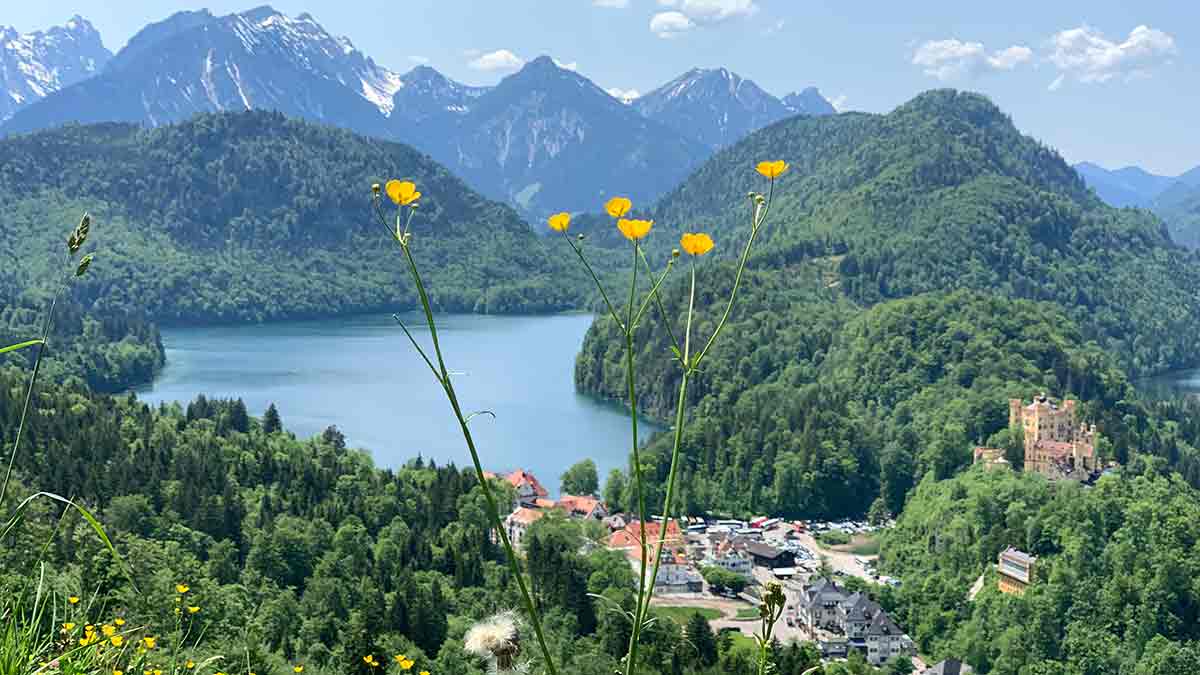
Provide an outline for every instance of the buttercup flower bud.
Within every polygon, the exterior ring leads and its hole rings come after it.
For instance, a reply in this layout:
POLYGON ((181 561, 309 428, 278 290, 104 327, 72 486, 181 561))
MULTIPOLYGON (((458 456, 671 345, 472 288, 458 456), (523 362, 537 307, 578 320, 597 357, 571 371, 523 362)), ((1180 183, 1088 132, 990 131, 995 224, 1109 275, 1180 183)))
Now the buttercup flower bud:
POLYGON ((672 258, 679 258, 681 254, 680 250, 677 248, 673 248, 671 254, 672 258))

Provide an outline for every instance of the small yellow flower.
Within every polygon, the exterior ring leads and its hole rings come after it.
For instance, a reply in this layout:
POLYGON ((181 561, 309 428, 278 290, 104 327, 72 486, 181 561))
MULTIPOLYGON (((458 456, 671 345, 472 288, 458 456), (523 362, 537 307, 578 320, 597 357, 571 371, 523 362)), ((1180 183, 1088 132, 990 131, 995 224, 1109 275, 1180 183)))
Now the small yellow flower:
POLYGON ((388 195, 396 205, 409 205, 420 199, 421 193, 417 191, 413 182, 409 181, 390 180, 386 185, 386 190, 388 195))
POLYGON ((570 221, 570 214, 566 212, 562 212, 551 216, 548 220, 548 223, 551 229, 557 232, 566 232, 569 227, 570 221))
POLYGON ((397 662, 401 662, 405 660, 406 659, 406 655, 402 654, 398 654, 394 656, 394 658, 397 662))
POLYGON ((151 670, 147 669, 146 668, 143 672, 143 675, 153 675, 151 670))
POLYGON ((620 218, 617 224, 619 230, 627 239, 636 241, 646 237, 653 225, 653 220, 635 220, 620 218))
POLYGON ((412 668, 415 662, 409 659, 406 659, 400 662, 400 667, 404 670, 408 670, 412 668))
POLYGON ((125 625, 126 621, 122 618, 118 617, 118 618, 114 619, 114 624, 119 627, 125 625))
POLYGON ((76 626, 76 624, 72 622, 68 622, 61 625, 65 631, 73 631, 76 626))
POLYGON ((301 664, 296 664, 293 668, 294 673, 302 673, 305 667, 301 664))
POLYGON ((121 647, 124 642, 124 637, 119 635, 114 635, 110 637, 111 644, 115 647, 121 647))
POLYGON ((102 632, 105 637, 110 637, 114 635, 116 631, 115 626, 106 624, 101 627, 102 632))
POLYGON ((628 198, 622 197, 614 197, 606 202, 605 207, 606 212, 613 218, 621 218, 627 214, 632 208, 632 203, 628 198))
POLYGON ((684 233, 681 237, 680 244, 682 249, 689 254, 693 256, 701 256, 707 253, 713 248, 714 244, 710 236, 704 233, 684 233))
POLYGON ((430 675, 430 672, 428 671, 420 671, 419 675, 430 675))
POLYGON ((85 632, 90 633, 94 632, 96 627, 92 624, 87 624, 84 628, 85 632))
POLYGON ((757 164, 756 169, 760 174, 769 179, 774 180, 787 171, 789 166, 784 160, 778 160, 774 161, 765 161, 757 164))
POLYGON ((153 675, 162 675, 163 671, 160 669, 154 669, 153 671, 153 675))
POLYGON ((175 588, 178 594, 185 594, 189 592, 190 588, 187 584, 177 584, 175 588))
POLYGON ((195 668, 195 664, 196 665, 194 661, 190 659, 188 659, 185 663, 185 668, 190 670, 195 668))
POLYGON ((200 611, 200 607, 198 606, 189 606, 188 605, 187 610, 189 614, 194 614, 200 611))
POLYGON ((81 599, 77 596, 69 596, 68 598, 68 602, 73 605, 78 604, 80 600, 81 599))
POLYGON ((124 672, 121 670, 114 670, 113 673, 113 675, 124 675, 124 672))
POLYGON ((156 648, 156 642, 157 638, 148 636, 142 639, 143 646, 147 649, 151 650, 156 648))

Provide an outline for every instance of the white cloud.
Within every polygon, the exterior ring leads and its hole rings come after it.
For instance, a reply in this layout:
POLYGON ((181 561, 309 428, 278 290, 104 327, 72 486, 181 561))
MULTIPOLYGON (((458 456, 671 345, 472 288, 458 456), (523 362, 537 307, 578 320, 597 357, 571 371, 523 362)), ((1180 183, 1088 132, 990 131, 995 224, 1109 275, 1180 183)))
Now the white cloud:
POLYGON ((650 30, 661 38, 667 39, 675 37, 695 27, 694 23, 685 15, 677 11, 655 13, 650 22, 650 30))
POLYGON ((573 72, 577 72, 578 68, 578 64, 576 61, 568 62, 564 62, 552 57, 553 62, 560 68, 573 72))
POLYGON ((1175 39, 1165 32, 1142 25, 1133 29, 1125 40, 1118 43, 1109 40, 1097 30, 1085 25, 1077 28, 1060 31, 1051 37, 1049 61, 1060 69, 1060 76, 1051 86, 1052 91, 1060 87, 1065 75, 1084 83, 1106 82, 1117 77, 1128 79, 1148 76, 1153 68, 1170 62, 1170 58, 1176 51, 1175 39))
POLYGON ((831 105, 835 108, 836 111, 840 113, 845 111, 848 97, 844 94, 837 96, 830 100, 831 105))
POLYGON ((618 87, 611 87, 606 90, 608 94, 624 103, 628 104, 640 96, 640 92, 635 89, 624 90, 618 87))
POLYGON ((658 0, 659 6, 673 9, 656 13, 651 20, 649 29, 661 38, 672 38, 702 25, 712 25, 736 18, 754 15, 759 9, 754 0, 658 0))
POLYGON ((422 65, 428 64, 430 61, 429 57, 417 55, 411 55, 408 57, 411 62, 422 65))
POLYGON ((473 69, 485 71, 492 71, 515 70, 520 68, 526 63, 509 49, 500 49, 490 52, 481 54, 472 60, 468 62, 468 66, 473 69))
POLYGON ((615 8, 622 9, 628 7, 629 3, 629 0, 593 0, 593 5, 600 7, 615 8))
POLYGON ((752 15, 758 11, 758 7, 753 0, 657 0, 660 6, 676 8, 690 19, 698 23, 715 23, 736 17, 752 15))
POLYGON ((1028 47, 1017 45, 989 54, 982 42, 966 42, 951 38, 943 40, 928 41, 917 47, 912 59, 913 64, 922 67, 924 73, 943 81, 949 81, 971 76, 989 70, 1012 70, 1022 63, 1030 61, 1034 52, 1028 47))
POLYGON ((988 64, 994 68, 1002 70, 1012 70, 1021 64, 1032 60, 1033 56, 1033 51, 1029 47, 1017 45, 997 52, 992 56, 988 58, 988 64))

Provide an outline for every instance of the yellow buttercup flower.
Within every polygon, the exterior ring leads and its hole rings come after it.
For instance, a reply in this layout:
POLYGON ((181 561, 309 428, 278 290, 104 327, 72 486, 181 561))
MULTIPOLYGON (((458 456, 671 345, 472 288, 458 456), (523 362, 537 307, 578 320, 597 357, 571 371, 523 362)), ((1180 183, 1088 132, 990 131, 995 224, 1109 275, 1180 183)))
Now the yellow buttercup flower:
POLYGON ((77 596, 69 596, 68 598, 68 602, 73 605, 78 604, 80 600, 81 599, 77 596))
POLYGON ((124 637, 119 635, 113 635, 110 639, 111 644, 115 647, 121 647, 124 642, 124 637))
POLYGON ((110 637, 114 635, 116 631, 115 626, 106 624, 102 626, 102 632, 105 637, 110 637))
POLYGON ((682 249, 689 254, 693 256, 701 256, 707 253, 713 248, 714 244, 710 236, 704 233, 684 233, 681 237, 680 244, 682 249))
POLYGON ((402 662, 403 661, 407 658, 406 655, 402 654, 398 654, 394 656, 394 660, 398 662, 402 662))
POLYGON ((189 614, 194 614, 200 611, 200 607, 198 606, 188 606, 187 609, 189 614))
POLYGON ((428 671, 420 671, 419 675, 430 675, 430 672, 428 671))
POLYGON ((569 227, 570 221, 570 214, 566 212, 562 212, 551 216, 548 220, 548 223, 551 229, 557 232, 566 232, 569 227))
POLYGON ((653 225, 653 220, 636 220, 620 218, 617 224, 618 228, 627 239, 634 240, 639 240, 647 236, 653 225))
POLYGON ((774 161, 765 161, 757 164, 756 169, 760 174, 772 180, 776 179, 788 169, 789 165, 784 160, 778 160, 774 161))
POLYGON ((421 193, 417 191, 413 182, 409 181, 390 180, 386 185, 386 190, 389 197, 396 205, 409 205, 420 199, 421 193))
POLYGON ((143 646, 147 649, 156 649, 156 644, 157 638, 148 636, 142 639, 143 646))
POLYGON ((293 667, 293 671, 296 673, 300 673, 304 671, 304 667, 302 664, 298 664, 293 667))
POLYGON ((72 631, 76 626, 76 624, 72 622, 67 622, 62 625, 63 629, 66 631, 72 631))
POLYGON ((153 671, 153 675, 162 675, 163 671, 160 669, 154 669, 153 671))
POLYGON ((117 626, 122 626, 126 623, 124 619, 119 617, 115 619, 114 620, 114 624, 117 626))
POLYGON ((124 672, 120 670, 114 670, 113 673, 113 675, 124 675, 124 672))
POLYGON ((179 594, 184 594, 189 592, 190 588, 187 584, 177 584, 175 588, 179 594))
POLYGON ((185 668, 190 670, 195 668, 195 663, 193 660, 189 659, 185 662, 185 668))
POLYGON ((400 667, 404 670, 408 670, 412 668, 415 662, 408 659, 406 659, 400 662, 400 667))
POLYGON ((605 205, 606 212, 613 218, 621 218, 627 214, 632 208, 632 203, 628 198, 622 197, 614 197, 607 201, 605 205))

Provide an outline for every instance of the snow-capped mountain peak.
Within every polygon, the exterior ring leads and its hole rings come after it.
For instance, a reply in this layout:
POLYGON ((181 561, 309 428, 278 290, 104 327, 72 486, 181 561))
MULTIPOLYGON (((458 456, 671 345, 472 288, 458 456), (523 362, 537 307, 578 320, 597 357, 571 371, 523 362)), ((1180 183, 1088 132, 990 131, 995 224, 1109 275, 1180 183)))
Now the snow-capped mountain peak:
POLYGON ((0 26, 0 121, 7 119, 19 109, 35 102, 54 92, 97 73, 107 64, 112 55, 103 45, 101 37, 92 24, 81 16, 75 15, 62 26, 56 26, 43 31, 20 33, 15 28, 0 26))

